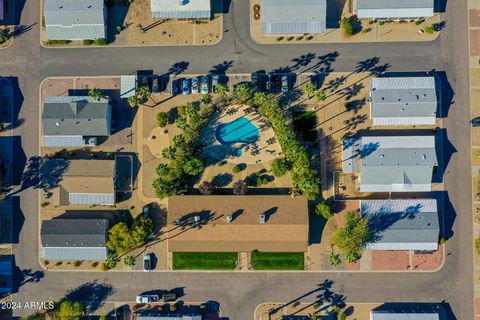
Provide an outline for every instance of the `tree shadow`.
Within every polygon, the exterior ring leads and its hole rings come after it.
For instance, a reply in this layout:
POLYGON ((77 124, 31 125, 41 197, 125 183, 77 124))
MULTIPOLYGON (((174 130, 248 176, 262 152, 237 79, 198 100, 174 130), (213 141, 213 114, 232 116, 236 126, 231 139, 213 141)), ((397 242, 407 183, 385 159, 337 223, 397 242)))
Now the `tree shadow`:
POLYGON ((188 68, 190 63, 186 61, 181 61, 173 64, 172 67, 169 68, 167 75, 173 75, 175 76, 180 75, 180 74, 185 72, 188 68))
POLYGON ((228 61, 224 60, 222 63, 212 66, 212 69, 208 72, 211 74, 218 74, 225 75, 228 70, 233 66, 234 61, 232 60, 228 61))
POLYGON ((5 129, 13 129, 18 127, 24 123, 24 119, 19 119, 19 114, 24 101, 24 97, 20 88, 18 77, 7 77, 3 78, 9 81, 11 85, 13 95, 11 101, 10 100, 11 106, 11 110, 7 113, 10 113, 11 119, 11 124, 5 129))
POLYGON ((299 56, 299 57, 291 59, 292 62, 294 62, 294 64, 292 67, 293 70, 296 70, 302 67, 306 67, 312 63, 316 56, 316 55, 317 54, 309 52, 311 53, 304 54, 299 56))
POLYGON ((220 173, 222 174, 217 174, 217 175, 213 177, 212 182, 216 187, 224 187, 231 183, 233 180, 233 175, 229 173, 220 173))
POLYGON ((13 268, 12 277, 12 293, 16 293, 22 287, 26 285, 40 282, 44 277, 44 272, 40 270, 35 271, 31 269, 21 269, 15 265, 15 261, 13 256, 12 261, 13 268))
POLYGON ((83 303, 87 314, 91 314, 103 306, 108 297, 112 295, 115 291, 112 285, 105 283, 100 283, 96 280, 86 283, 85 283, 78 287, 67 292, 67 293, 64 299, 68 301, 79 301, 83 303))
POLYGON ((30 31, 37 23, 34 23, 28 26, 24 25, 19 25, 14 27, 12 34, 13 37, 18 37, 30 31))

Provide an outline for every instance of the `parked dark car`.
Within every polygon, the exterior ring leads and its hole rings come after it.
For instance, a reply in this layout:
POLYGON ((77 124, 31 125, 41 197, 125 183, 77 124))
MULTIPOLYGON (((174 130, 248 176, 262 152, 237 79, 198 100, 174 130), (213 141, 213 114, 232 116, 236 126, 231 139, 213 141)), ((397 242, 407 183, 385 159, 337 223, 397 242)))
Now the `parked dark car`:
POLYGON ((178 94, 180 90, 180 80, 173 80, 172 83, 172 95, 174 96, 178 94))
POLYGON ((143 207, 142 211, 144 218, 149 218, 150 216, 150 205, 148 204, 144 206, 143 207))

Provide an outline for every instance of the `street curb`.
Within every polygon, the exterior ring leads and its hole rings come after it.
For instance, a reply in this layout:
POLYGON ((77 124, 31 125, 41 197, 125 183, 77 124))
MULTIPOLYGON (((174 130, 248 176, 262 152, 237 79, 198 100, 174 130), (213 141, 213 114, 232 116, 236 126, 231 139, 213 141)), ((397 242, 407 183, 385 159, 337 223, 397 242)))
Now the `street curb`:
POLYGON ((197 47, 206 46, 214 46, 219 44, 223 40, 224 30, 224 13, 222 13, 221 17, 221 31, 219 35, 218 41, 208 44, 190 44, 186 45, 176 44, 171 44, 161 45, 157 44, 137 45, 106 45, 100 46, 93 44, 89 46, 82 45, 62 46, 47 46, 42 42, 41 37, 43 30, 42 21, 44 16, 42 10, 43 4, 43 0, 40 0, 40 25, 39 40, 40 46, 46 49, 78 49, 101 48, 130 48, 153 47, 188 47, 193 46, 197 47))

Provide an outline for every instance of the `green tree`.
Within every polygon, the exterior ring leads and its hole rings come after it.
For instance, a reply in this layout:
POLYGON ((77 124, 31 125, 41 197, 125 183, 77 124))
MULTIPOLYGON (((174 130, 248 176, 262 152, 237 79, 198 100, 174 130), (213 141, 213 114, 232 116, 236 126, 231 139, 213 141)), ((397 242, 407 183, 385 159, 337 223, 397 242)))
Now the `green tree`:
POLYGON ((131 107, 137 107, 138 105, 138 100, 136 95, 128 97, 128 102, 131 107))
POLYGON ((315 212, 317 216, 321 216, 327 220, 333 216, 333 209, 331 204, 326 202, 320 202, 322 203, 318 203, 315 208, 315 212))
POLYGON ((286 173, 288 169, 288 165, 286 160, 284 159, 274 159, 271 164, 271 168, 272 174, 276 177, 278 177, 282 176, 286 173))
POLYGON ((353 34, 353 25, 351 19, 347 17, 344 17, 341 21, 341 25, 345 35, 348 36, 352 36, 353 34))
POLYGON ((435 29, 433 25, 429 25, 425 27, 425 32, 429 34, 433 34, 435 31, 435 29))
POLYGON ((328 256, 328 261, 331 267, 336 267, 341 264, 340 254, 333 252, 331 252, 328 256))
POLYGON ((253 105, 257 107, 259 107, 265 104, 268 100, 267 94, 263 92, 259 91, 256 91, 253 96, 253 105))
POLYGON ((129 229, 126 223, 121 222, 114 225, 109 231, 109 235, 107 243, 107 248, 112 251, 120 254, 126 251, 130 248, 130 238, 129 229))
POLYGON ((186 174, 194 176, 195 175, 202 173, 204 169, 204 165, 201 159, 197 157, 194 157, 188 161, 184 164, 183 169, 186 174))
POLYGON ((242 84, 238 84, 235 88, 235 96, 238 102, 238 103, 243 104, 249 101, 251 97, 251 89, 249 84, 245 83, 240 83, 242 84))
POLYGON ((314 84, 310 82, 309 82, 305 85, 304 89, 304 93, 307 95, 308 99, 310 99, 312 94, 314 94, 316 88, 314 84))
POLYGON ((212 101, 212 95, 208 94, 203 94, 201 98, 201 102, 206 105, 209 105, 212 101))
POLYGON ((217 84, 214 89, 215 93, 219 95, 222 98, 227 98, 228 88, 226 84, 217 84))
POLYGON ((102 314, 99 318, 99 320, 107 320, 107 316, 103 315, 102 314))
POLYGON ((365 244, 371 240, 372 236, 369 228, 369 224, 367 220, 362 218, 356 211, 348 211, 345 216, 345 226, 335 231, 331 242, 338 247, 343 252, 347 262, 354 263, 360 258, 365 244))
POLYGON ((170 117, 169 113, 167 112, 159 112, 157 115, 157 123, 159 127, 164 127, 169 123, 170 117))
POLYGON ((317 90, 315 93, 315 97, 317 101, 317 102, 321 102, 326 100, 326 93, 322 90, 317 90))
POLYGON ((314 313, 313 314, 309 314, 308 317, 309 320, 321 320, 322 318, 323 317, 318 314, 314 313))
POLYGON ((135 266, 136 262, 135 257, 133 255, 129 255, 124 257, 124 264, 129 267, 131 267, 135 266))
POLYGON ((346 312, 344 311, 340 313, 338 319, 341 320, 346 320, 347 316, 346 312))
POLYGON ((102 92, 99 88, 91 88, 88 93, 89 97, 93 100, 99 100, 103 97, 102 92))
POLYGON ((83 315, 84 311, 84 309, 83 305, 79 302, 67 301, 63 301, 60 305, 58 312, 58 319, 65 320, 80 320, 83 315))
POLYGON ((130 239, 129 243, 130 249, 143 245, 147 242, 148 238, 153 235, 154 226, 153 222, 150 218, 146 218, 142 215, 138 215, 134 221, 129 233, 130 233, 130 239))
POLYGON ((151 93, 148 87, 147 86, 143 86, 139 88, 138 89, 136 93, 138 98, 142 103, 146 101, 150 97, 151 93))

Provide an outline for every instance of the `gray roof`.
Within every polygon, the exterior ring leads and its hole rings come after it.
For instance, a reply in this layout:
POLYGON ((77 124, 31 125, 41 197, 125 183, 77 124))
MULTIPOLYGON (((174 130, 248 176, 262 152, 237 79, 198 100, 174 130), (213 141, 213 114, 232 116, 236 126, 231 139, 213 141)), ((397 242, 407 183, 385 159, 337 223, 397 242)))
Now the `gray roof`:
POLYGON ((211 4, 210 0, 151 0, 151 5, 152 17, 155 19, 209 19, 211 18, 211 4))
POLYGON ((396 0, 356 0, 356 10, 359 18, 416 18, 433 16, 434 0, 404 0, 400 1, 396 0))
POLYGON ((386 311, 371 311, 370 316, 370 320, 439 320, 440 318, 438 313, 430 312, 432 313, 415 313, 409 312, 401 313, 397 313, 386 311))
POLYGON ((48 40, 74 40, 91 39, 106 38, 104 0, 45 0, 45 6, 44 13, 48 40))
POLYGON ((107 239, 108 219, 53 219, 42 221, 41 232, 42 247, 78 247, 82 248, 99 247, 105 247, 107 239))
POLYGON ((420 199, 398 200, 388 199, 390 200, 361 200, 361 215, 369 220, 370 228, 374 235, 374 240, 366 245, 366 249, 373 250, 421 250, 430 251, 438 249, 438 242, 440 229, 437 208, 437 201, 434 199, 420 199))
POLYGON ((378 136, 376 137, 362 137, 359 144, 357 140, 352 140, 357 143, 344 144, 342 155, 343 165, 347 172, 354 172, 355 167, 361 171, 360 188, 360 192, 387 192, 430 191, 433 167, 438 165, 437 161, 434 136, 378 136), (354 166, 356 161, 361 162, 360 166, 354 166))
POLYGON ((136 319, 139 320, 201 320, 202 316, 201 315, 193 314, 187 315, 189 314, 163 314, 156 312, 144 312, 136 315, 136 319))
POLYGON ((434 77, 413 77, 393 78, 374 78, 371 82, 371 115, 374 125, 412 125, 435 124, 435 120, 437 107, 437 93, 434 77))
POLYGON ((56 97, 46 97, 42 114, 43 134, 47 136, 53 136, 57 135, 64 136, 73 135, 90 136, 109 136, 111 125, 111 107, 107 99, 101 99, 98 101, 93 101, 87 96, 60 96, 56 97))
POLYGON ((294 34, 317 33, 322 33, 326 31, 326 0, 263 0, 262 5, 262 25, 264 34, 294 34))

